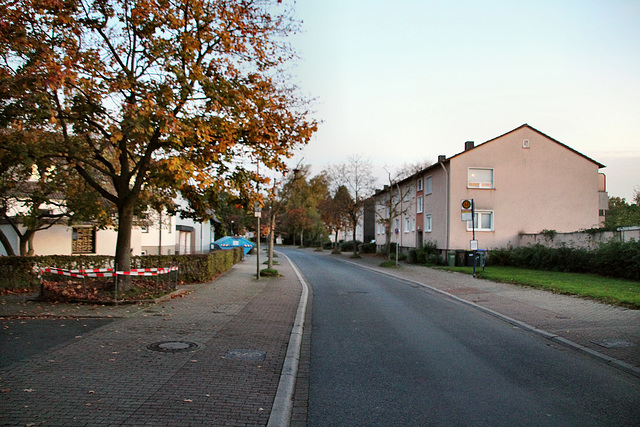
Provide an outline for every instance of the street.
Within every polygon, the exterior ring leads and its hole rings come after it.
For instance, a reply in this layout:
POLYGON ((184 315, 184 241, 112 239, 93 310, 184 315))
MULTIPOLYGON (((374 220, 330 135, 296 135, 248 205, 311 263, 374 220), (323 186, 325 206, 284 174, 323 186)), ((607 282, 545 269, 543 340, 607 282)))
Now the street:
POLYGON ((397 425, 636 425, 640 415, 640 380, 567 347, 562 346, 420 286, 373 272, 333 257, 295 249, 282 249, 284 253, 295 263, 313 289, 313 304, 308 418, 310 426, 397 425))

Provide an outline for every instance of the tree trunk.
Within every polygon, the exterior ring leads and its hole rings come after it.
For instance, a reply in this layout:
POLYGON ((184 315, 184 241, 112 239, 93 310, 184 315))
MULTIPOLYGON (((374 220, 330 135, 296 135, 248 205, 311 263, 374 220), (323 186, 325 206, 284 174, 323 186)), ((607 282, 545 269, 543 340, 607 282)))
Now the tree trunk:
MULTIPOLYGON (((117 236, 115 260, 118 271, 129 271, 131 268, 131 237, 133 221, 133 202, 125 202, 122 206, 118 206, 119 219, 117 236)), ((132 285, 131 276, 128 275, 118 276, 118 290, 124 292, 130 291, 132 285)))
POLYGON ((35 230, 26 230, 24 234, 19 234, 19 244, 20 256, 33 256, 34 251, 33 248, 33 238, 35 234, 35 230))
POLYGON ((301 230, 300 233, 300 246, 303 247, 304 247, 303 236, 303 230, 301 230))
POLYGON ((9 240, 2 230, 0 230, 0 241, 4 247, 5 251, 8 256, 15 256, 15 252, 9 240))
POLYGON ((352 235, 353 245, 353 255, 355 258, 358 254, 358 246, 356 240, 356 223, 354 220, 353 227, 352 235))
POLYGON ((270 220, 270 228, 268 256, 268 267, 269 269, 273 269, 273 251, 274 243, 275 221, 275 216, 276 215, 272 214, 270 220))
POLYGON ((387 259, 390 260, 391 260, 390 246, 391 242, 391 237, 390 226, 389 226, 386 231, 385 237, 386 239, 386 245, 387 259))

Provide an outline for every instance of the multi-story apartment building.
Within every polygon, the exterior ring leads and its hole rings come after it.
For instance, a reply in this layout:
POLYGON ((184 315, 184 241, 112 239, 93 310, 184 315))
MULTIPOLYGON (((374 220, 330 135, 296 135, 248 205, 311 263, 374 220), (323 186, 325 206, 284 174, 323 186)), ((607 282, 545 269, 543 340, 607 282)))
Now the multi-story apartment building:
POLYGON ((379 246, 385 245, 386 231, 380 220, 393 215, 394 208, 398 214, 391 226, 391 242, 397 242, 403 249, 414 248, 427 241, 435 243, 440 250, 469 249, 474 233, 479 248, 486 249, 519 245, 519 235, 526 233, 537 233, 545 229, 560 232, 568 232, 599 227, 603 220, 608 203, 604 174, 599 172, 603 165, 526 124, 477 146, 472 141, 466 142, 463 151, 451 157, 439 156, 438 162, 394 185, 393 189, 387 187, 373 195, 376 205, 376 240, 379 246), (461 221, 461 204, 462 200, 474 200, 475 221, 461 221))

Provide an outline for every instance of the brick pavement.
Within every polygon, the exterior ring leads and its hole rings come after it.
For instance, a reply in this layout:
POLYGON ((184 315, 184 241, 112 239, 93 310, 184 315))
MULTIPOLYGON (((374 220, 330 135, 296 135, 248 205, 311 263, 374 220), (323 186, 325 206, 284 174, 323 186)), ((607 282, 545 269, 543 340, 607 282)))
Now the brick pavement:
MULTIPOLYGON (((266 426, 277 387, 302 287, 291 268, 285 261, 277 268, 285 277, 255 281, 255 257, 250 256, 225 275, 210 283, 194 286, 192 294, 140 309, 123 306, 110 310, 110 316, 123 317, 63 345, 0 370, 0 425, 99 426, 103 425, 224 426, 266 426), (153 351, 147 347, 152 343, 166 343, 158 347, 168 352, 153 351), (188 342, 199 347, 190 349, 188 342)), ((79 308, 70 308, 76 316, 96 314, 79 308)), ((20 307, 23 317, 34 307, 27 304, 20 307)), ((0 314, 5 315, 9 305, 1 305, 0 314)))

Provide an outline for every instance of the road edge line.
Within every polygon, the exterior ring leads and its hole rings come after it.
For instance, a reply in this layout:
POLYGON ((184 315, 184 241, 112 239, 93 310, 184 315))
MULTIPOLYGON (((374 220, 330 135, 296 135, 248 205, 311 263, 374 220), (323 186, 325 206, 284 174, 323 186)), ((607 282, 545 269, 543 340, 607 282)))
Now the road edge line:
POLYGON ((300 272, 292 261, 284 254, 278 251, 278 254, 285 257, 294 271, 302 287, 302 291, 287 350, 275 398, 273 403, 268 422, 267 427, 289 427, 293 409, 293 398, 300 356, 306 311, 309 292, 308 285, 300 272))

